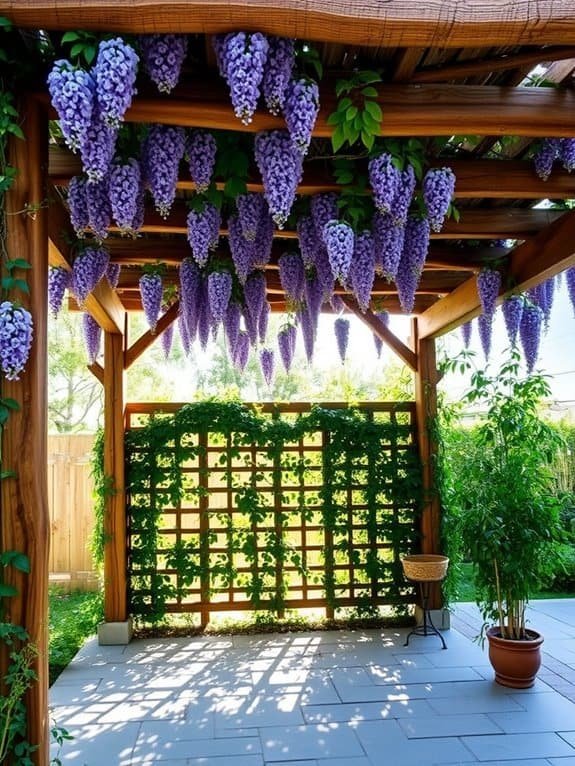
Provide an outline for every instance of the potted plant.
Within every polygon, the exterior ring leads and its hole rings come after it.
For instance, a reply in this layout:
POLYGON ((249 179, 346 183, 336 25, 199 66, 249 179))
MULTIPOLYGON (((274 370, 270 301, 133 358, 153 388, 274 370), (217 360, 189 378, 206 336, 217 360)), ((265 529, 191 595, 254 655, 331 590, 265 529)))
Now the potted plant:
POLYGON ((490 658, 499 684, 520 688, 531 687, 540 664, 540 647, 544 637, 526 626, 525 611, 530 596, 556 571, 561 549, 560 507, 553 492, 552 461, 560 444, 560 437, 538 414, 538 405, 550 392, 546 380, 538 374, 519 380, 519 357, 514 352, 510 361, 503 366, 495 379, 477 371, 472 378, 472 387, 466 402, 487 407, 479 425, 474 429, 463 472, 452 482, 450 502, 455 513, 455 527, 460 536, 460 545, 471 559, 476 589, 476 599, 485 620, 481 636, 487 635, 490 658))

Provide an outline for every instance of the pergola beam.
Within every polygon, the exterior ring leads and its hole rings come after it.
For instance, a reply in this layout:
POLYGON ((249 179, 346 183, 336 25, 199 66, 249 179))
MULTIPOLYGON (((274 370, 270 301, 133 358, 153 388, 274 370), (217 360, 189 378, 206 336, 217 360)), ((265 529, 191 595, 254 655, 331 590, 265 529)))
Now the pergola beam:
POLYGON ((379 0, 307 0, 304 11, 300 0, 245 0, 229 3, 216 0, 126 0, 60 0, 57 4, 52 0, 5 0, 1 11, 17 26, 61 30, 78 29, 127 33, 201 33, 212 34, 239 30, 259 30, 269 34, 338 43, 344 40, 350 45, 373 46, 428 46, 459 47, 504 46, 523 44, 575 44, 572 2, 564 0, 494 4, 478 0, 414 3, 410 0, 394 0, 384 3, 379 0))
POLYGON ((491 56, 480 59, 474 58, 467 61, 463 61, 436 67, 423 69, 414 73, 408 80, 413 83, 438 83, 480 75, 485 75, 495 72, 512 70, 518 68, 533 67, 539 63, 571 59, 575 59, 575 47, 570 46, 544 48, 538 47, 531 51, 495 57, 491 56))
MULTIPOLYGON (((62 267, 71 270, 72 259, 70 242, 74 241, 75 235, 69 222, 69 217, 60 200, 53 193, 48 216, 48 232, 49 236, 48 251, 49 265, 62 267)), ((86 299, 84 308, 96 321, 103 330, 115 334, 123 334, 124 326, 124 309, 118 297, 105 279, 102 279, 86 299)))
MULTIPOLYGON (((572 118, 575 108, 575 92, 567 89, 520 87, 451 85, 412 85, 388 84, 380 89, 379 102, 384 114, 381 134, 394 137, 448 136, 463 134, 499 136, 508 135, 535 137, 575 137, 575 122, 572 118)), ((234 116, 228 92, 221 80, 204 79, 174 90, 169 100, 151 91, 135 99, 125 117, 127 122, 146 123, 160 122, 177 126, 229 130, 252 133, 264 130, 285 129, 284 119, 259 110, 249 124, 245 125, 234 116)), ((320 96, 320 108, 313 135, 328 139, 334 130, 327 122, 336 105, 334 88, 327 82, 320 96)), ((48 105, 48 96, 44 93, 37 96, 48 105)), ((56 118, 56 112, 50 107, 51 117, 56 118)))
MULTIPOLYGON (((575 176, 560 168, 555 168, 550 178, 545 182, 536 175, 531 162, 525 161, 441 159, 433 161, 430 167, 441 167, 448 164, 456 176, 455 198, 459 199, 496 198, 530 199, 553 198, 563 198, 575 195, 575 176)), ((53 144, 50 149, 49 175, 56 186, 67 186, 72 177, 82 172, 80 158, 69 150, 53 144)), ((342 187, 336 183, 331 173, 322 173, 306 168, 302 182, 298 188, 298 194, 306 196, 324 192, 341 191, 342 187)), ((178 180, 178 190, 195 191, 195 185, 187 174, 178 180)), ((249 192, 261 192, 264 186, 258 177, 248 181, 247 188, 249 192)), ((225 182, 219 181, 216 186, 223 188, 225 182)))
MULTIPOLYGON (((509 208, 484 209, 478 208, 465 208, 460 211, 460 220, 446 219, 441 233, 431 233, 432 239, 526 239, 535 235, 542 229, 562 215, 563 211, 539 209, 509 208)), ((161 234, 187 234, 187 209, 184 201, 178 200, 174 204, 168 219, 164 219, 158 212, 148 207, 141 232, 161 234)), ((296 239, 298 233, 294 230, 284 229, 275 231, 274 236, 278 239, 296 239)), ((227 236, 227 229, 221 228, 221 235, 227 236)), ((118 231, 117 227, 111 227, 110 231, 118 231)))
MULTIPOLYGON (((187 239, 180 237, 158 241, 152 238, 140 238, 134 241, 119 237, 109 237, 105 244, 112 262, 125 266, 153 264, 159 260, 168 266, 178 266, 184 258, 191 256, 191 250, 187 239)), ((510 248, 490 246, 456 246, 447 244, 439 240, 431 243, 425 266, 426 270, 430 269, 471 272, 490 262, 506 257, 510 253, 510 248)), ((277 260, 284 250, 277 242, 272 249, 271 260, 266 269, 277 269, 277 260)))
POLYGON ((124 352, 124 369, 128 369, 155 341, 178 317, 180 306, 179 301, 175 301, 159 319, 154 334, 149 329, 124 352))
POLYGON ((394 352, 412 371, 416 372, 418 368, 418 360, 416 354, 408 347, 387 327, 381 321, 380 322, 370 309, 362 313, 355 301, 349 298, 343 298, 343 302, 347 308, 365 324, 366 324, 373 333, 391 348, 394 352))
MULTIPOLYGON (((511 255, 509 265, 502 281, 504 285, 513 285, 503 288, 498 299, 498 303, 513 292, 522 292, 540 283, 575 264, 575 211, 571 211, 542 231, 536 238, 517 247, 511 255)), ((419 335, 420 339, 440 336, 478 315, 481 311, 475 276, 463 283, 447 296, 440 300, 421 315, 418 321, 419 335)))

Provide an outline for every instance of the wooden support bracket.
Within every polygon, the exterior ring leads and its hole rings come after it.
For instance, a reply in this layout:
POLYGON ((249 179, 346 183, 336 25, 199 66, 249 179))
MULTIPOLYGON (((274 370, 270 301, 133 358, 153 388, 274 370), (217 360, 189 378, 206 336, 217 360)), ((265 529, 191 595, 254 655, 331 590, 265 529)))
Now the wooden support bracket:
POLYGON ((418 368, 418 362, 416 354, 406 345, 392 332, 378 320, 372 311, 368 309, 365 313, 362 313, 356 303, 351 299, 346 297, 342 299, 345 306, 368 326, 372 331, 376 335, 392 349, 396 354, 412 371, 416 372, 418 368))

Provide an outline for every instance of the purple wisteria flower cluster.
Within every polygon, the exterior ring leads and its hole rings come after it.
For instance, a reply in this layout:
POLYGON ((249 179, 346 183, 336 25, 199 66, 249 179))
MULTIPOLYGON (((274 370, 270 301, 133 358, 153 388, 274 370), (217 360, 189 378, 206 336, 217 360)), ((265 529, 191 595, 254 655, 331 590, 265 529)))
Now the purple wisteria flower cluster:
POLYGON ((75 176, 70 179, 68 190, 68 203, 70 215, 70 221, 78 237, 83 237, 87 228, 90 226, 90 218, 87 195, 87 184, 86 179, 81 176, 75 176))
POLYGON ((154 124, 150 128, 142 146, 142 159, 145 169, 146 180, 151 192, 156 208, 162 217, 167 218, 175 198, 178 176, 179 166, 184 154, 185 142, 185 132, 183 128, 154 124))
POLYGON ((77 255, 73 263, 72 269, 71 288, 74 295, 80 305, 83 305, 88 296, 104 276, 109 263, 109 255, 104 249, 100 248, 89 247, 77 255))
POLYGON ((160 273, 145 273, 140 277, 139 284, 142 305, 146 319, 151 331, 154 335, 162 306, 163 292, 163 281, 160 273))
POLYGON ((536 174, 544 181, 548 180, 553 168, 554 162, 558 159, 561 145, 561 139, 555 138, 544 139, 533 158, 535 170, 536 174))
POLYGON ((278 333, 277 340, 281 359, 286 373, 289 373, 295 352, 297 335, 297 328, 295 324, 287 324, 282 327, 278 333))
POLYGON ((180 77, 182 66, 186 56, 188 47, 188 41, 186 35, 162 34, 142 35, 139 40, 143 66, 150 79, 156 84, 159 92, 164 93, 170 93, 177 85, 180 77))
POLYGON ((233 280, 231 274, 225 270, 220 272, 213 272, 209 274, 207 282, 209 305, 211 315, 214 321, 218 322, 224 319, 228 306, 231 297, 233 280))
POLYGON ((122 234, 129 234, 133 235, 137 233, 138 213, 138 201, 142 183, 140 164, 134 159, 130 159, 126 164, 113 165, 109 178, 109 199, 112 216, 122 234))
POLYGON ((349 274, 353 293, 362 312, 365 312, 368 308, 371 300, 371 296, 375 275, 375 248, 373 236, 370 231, 364 231, 355 238, 355 247, 349 274))
POLYGON ((271 385, 273 378, 275 365, 274 352, 268 348, 263 348, 260 352, 260 363, 265 382, 269 386, 271 385))
POLYGON ((135 82, 139 59, 133 48, 118 37, 100 42, 95 65, 89 73, 74 66, 66 60, 60 60, 55 63, 48 77, 48 85, 52 103, 58 114, 61 128, 66 142, 73 151, 80 151, 84 170, 90 182, 102 180, 108 173, 114 154, 119 127, 135 93, 135 82))
POLYGON ((0 302, 0 367, 7 380, 18 380, 20 374, 24 369, 29 357, 33 334, 33 322, 30 312, 8 300, 0 302))
POLYGON ((516 345, 517 337, 521 323, 525 302, 523 296, 514 294, 505 299, 501 306, 507 333, 509 341, 512 346, 516 345))
POLYGON ((543 324, 543 313, 539 307, 532 303, 526 302, 524 306, 523 312, 519 329, 519 335, 525 358, 528 373, 531 374, 537 361, 543 324))
POLYGON ((409 217, 405 229, 404 245, 395 280, 402 309, 407 313, 411 313, 414 307, 416 290, 421 276, 429 248, 430 228, 429 220, 425 218, 409 217))
POLYGON ((303 169, 301 154, 294 148, 288 132, 276 130, 258 133, 255 139, 255 159, 263 181, 264 193, 273 220, 279 228, 283 228, 290 213, 301 178, 303 169))
POLYGON ((84 341, 89 365, 90 364, 94 364, 99 356, 101 341, 101 328, 93 317, 89 313, 85 312, 82 317, 83 323, 83 329, 84 341))
POLYGON ((427 211, 427 215, 430 221, 432 231, 437 232, 441 231, 445 217, 451 204, 455 188, 455 175, 450 168, 444 167, 445 168, 430 169, 426 174, 423 180, 422 192, 427 211))
POLYGON ((219 225, 220 221, 219 212, 212 204, 206 203, 201 210, 190 210, 187 217, 187 237, 195 260, 201 268, 206 265, 209 255, 209 251, 214 248, 214 240, 217 243, 216 235, 219 240, 219 225), (216 225, 218 231, 217 236, 215 232, 216 225))
POLYGON ((190 174, 198 193, 203 193, 209 188, 213 175, 215 166, 217 150, 217 144, 215 138, 210 132, 202 130, 193 130, 187 134, 185 141, 185 149, 184 154, 189 166, 190 174))
POLYGON ((305 271, 303 262, 301 256, 297 253, 285 253, 278 259, 280 282, 285 293, 288 299, 296 303, 301 301, 304 292, 305 280, 305 271))
POLYGON ((343 364, 345 361, 349 338, 350 323, 348 319, 338 317, 334 322, 334 330, 336 338, 338 351, 343 364))
POLYGON ((336 220, 331 220, 326 223, 323 232, 323 240, 325 244, 332 273, 334 278, 339 280, 342 285, 346 285, 348 278, 354 252, 355 240, 353 229, 347 223, 336 220))
POLYGON ((48 274, 48 302, 51 313, 56 318, 62 306, 66 289, 70 286, 71 280, 71 273, 68 269, 61 267, 50 267, 48 274))
POLYGON ((294 75, 295 61, 295 49, 293 40, 276 37, 267 37, 260 33, 237 32, 224 35, 217 35, 212 39, 220 74, 227 82, 235 115, 246 125, 252 121, 262 91, 269 111, 276 116, 284 113, 287 128, 294 147, 303 155, 307 153, 319 110, 319 90, 317 84, 312 80, 294 75))

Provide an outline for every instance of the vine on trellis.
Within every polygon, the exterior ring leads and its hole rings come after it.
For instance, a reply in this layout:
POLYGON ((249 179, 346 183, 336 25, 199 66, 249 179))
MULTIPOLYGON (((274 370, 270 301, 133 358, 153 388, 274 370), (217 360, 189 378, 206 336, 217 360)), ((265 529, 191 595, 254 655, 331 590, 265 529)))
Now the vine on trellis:
MULTIPOLYGON (((399 604, 411 600, 411 590, 401 575, 400 554, 414 548, 417 535, 415 522, 421 502, 421 471, 407 404, 381 413, 359 408, 326 409, 316 405, 308 414, 270 415, 237 402, 208 401, 184 406, 174 414, 158 414, 126 433, 127 474, 126 479, 130 543, 129 560, 131 611, 136 617, 153 622, 162 619, 167 612, 189 611, 190 604, 224 597, 226 591, 242 594, 237 607, 280 612, 292 605, 293 593, 302 589, 302 581, 328 607, 356 606, 365 612, 382 603, 399 604), (306 527, 307 545, 294 538, 306 527)), ((95 471, 102 492, 104 473, 95 471)))

